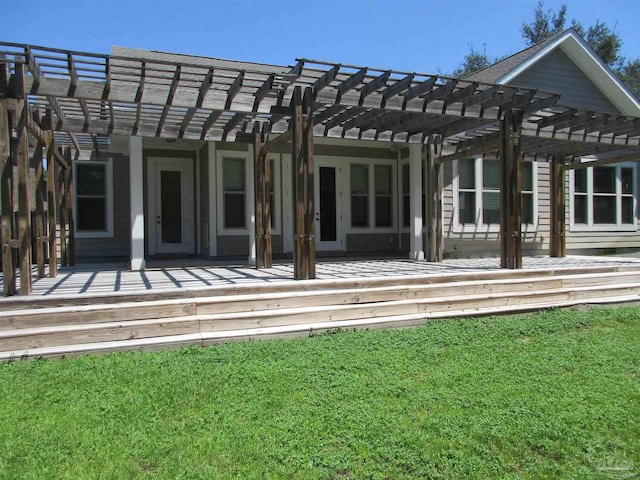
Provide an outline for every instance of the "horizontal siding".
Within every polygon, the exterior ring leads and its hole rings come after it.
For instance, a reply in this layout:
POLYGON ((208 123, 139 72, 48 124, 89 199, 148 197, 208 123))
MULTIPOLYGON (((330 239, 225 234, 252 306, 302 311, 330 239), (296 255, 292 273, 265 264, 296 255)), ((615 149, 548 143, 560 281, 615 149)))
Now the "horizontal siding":
POLYGON ((399 250, 398 235, 397 233, 387 233, 383 234, 369 233, 364 234, 347 234, 346 237, 347 253, 370 252, 391 252, 399 250))
POLYGON ((509 84, 553 92, 561 94, 560 104, 584 110, 592 110, 619 113, 616 108, 606 97, 570 59, 561 49, 556 49, 510 82, 509 84))

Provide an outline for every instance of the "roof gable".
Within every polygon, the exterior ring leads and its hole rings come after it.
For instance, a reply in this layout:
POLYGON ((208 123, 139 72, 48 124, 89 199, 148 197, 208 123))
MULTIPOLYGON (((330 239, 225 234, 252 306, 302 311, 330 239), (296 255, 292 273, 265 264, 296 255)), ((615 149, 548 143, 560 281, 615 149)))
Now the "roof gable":
POLYGON ((635 116, 640 116, 640 103, 619 78, 615 74, 595 53, 577 33, 573 28, 565 31, 517 53, 471 75, 467 79, 493 83, 506 84, 511 83, 525 72, 557 49, 561 49, 567 56, 586 76, 605 97, 623 114, 635 116))

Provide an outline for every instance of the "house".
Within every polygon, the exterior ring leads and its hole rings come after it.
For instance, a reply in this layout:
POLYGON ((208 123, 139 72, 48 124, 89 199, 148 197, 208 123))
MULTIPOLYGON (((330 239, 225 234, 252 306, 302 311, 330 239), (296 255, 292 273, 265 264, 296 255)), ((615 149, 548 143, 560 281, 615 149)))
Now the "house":
MULTIPOLYGON (((127 259, 132 269, 143 269, 149 258, 244 259, 257 267, 269 266, 272 257, 294 257, 297 278, 313 278, 316 255, 396 255, 439 262, 445 256, 502 255, 502 266, 517 268, 522 254, 563 255, 565 243, 570 252, 622 251, 640 247, 638 227, 638 159, 640 155, 640 103, 572 29, 462 79, 305 60, 288 67, 115 47, 109 56, 3 43, 5 72, 0 91, 7 102, 8 122, 14 122, 18 139, 23 127, 60 172, 47 178, 55 203, 54 183, 65 196, 49 216, 49 234, 35 234, 38 253, 46 247, 78 262, 127 259), (17 121, 22 107, 33 120, 17 121)), ((25 204, 15 201, 24 218, 17 240, 3 232, 27 263, 25 204)), ((23 178, 26 161, 14 148, 11 153, 23 178)))

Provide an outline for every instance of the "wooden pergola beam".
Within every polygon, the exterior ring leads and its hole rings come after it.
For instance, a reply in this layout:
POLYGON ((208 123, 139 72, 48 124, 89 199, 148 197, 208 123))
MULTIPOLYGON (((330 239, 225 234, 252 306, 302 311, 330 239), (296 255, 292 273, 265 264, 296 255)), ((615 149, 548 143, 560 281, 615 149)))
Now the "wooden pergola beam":
POLYGON ((341 83, 336 87, 337 92, 336 99, 335 98, 336 103, 340 103, 343 95, 354 88, 359 84, 360 84, 365 77, 367 72, 367 68, 361 68, 359 71, 353 74, 348 78, 341 83))
POLYGON ((226 100, 225 105, 225 110, 230 110, 232 106, 233 101, 242 86, 245 74, 243 71, 241 71, 230 86, 228 91, 226 100))
MULTIPOLYGON (((391 73, 390 71, 386 71, 361 87, 360 92, 359 106, 362 106, 367 96, 376 91, 384 86, 389 78, 391 73)), ((383 95, 383 101, 387 102, 383 95)))
POLYGON ((160 117, 156 131, 156 137, 160 137, 164 123, 171 107, 177 89, 179 84, 182 70, 180 65, 178 65, 175 70, 167 96, 163 110, 160 117))
POLYGON ((639 157, 640 153, 638 152, 631 154, 619 155, 617 156, 589 161, 571 162, 573 163, 562 164, 562 171, 571 170, 577 170, 584 169, 592 167, 603 166, 631 161, 637 161, 639 157))

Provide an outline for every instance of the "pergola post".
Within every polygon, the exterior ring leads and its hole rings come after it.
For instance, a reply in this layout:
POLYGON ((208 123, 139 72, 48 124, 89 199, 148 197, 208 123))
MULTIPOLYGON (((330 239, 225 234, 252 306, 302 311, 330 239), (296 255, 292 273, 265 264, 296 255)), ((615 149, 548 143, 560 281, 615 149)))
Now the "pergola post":
POLYGON ((256 248, 256 267, 259 269, 272 267, 272 261, 271 223, 270 186, 270 163, 268 157, 268 152, 263 148, 262 135, 256 128, 253 135, 254 180, 255 190, 255 226, 256 248))
POLYGON ((313 110, 312 93, 307 88, 303 102, 301 87, 295 87, 291 105, 292 113, 291 128, 293 175, 294 209, 294 276, 295 280, 315 278, 314 208, 313 175, 313 110))
POLYGON ((428 191, 426 203, 428 204, 427 211, 429 216, 428 229, 429 227, 428 244, 428 262, 442 262, 443 258, 442 203, 443 175, 441 165, 437 160, 441 152, 441 145, 438 141, 438 137, 431 136, 427 144, 426 157, 427 189, 428 191))
POLYGON ((305 213, 306 217, 307 253, 307 264, 308 278, 312 279, 316 278, 315 226, 314 161, 313 122, 313 90, 306 87, 303 98, 303 153, 305 162, 305 193, 306 209, 305 213))
POLYGON ((511 109, 505 112, 500 122, 501 193, 500 192, 501 210, 500 232, 501 236, 501 268, 518 269, 522 268, 521 219, 522 160, 520 151, 521 128, 523 115, 521 110, 511 109))
POLYGON ((559 156, 554 156, 550 164, 551 216, 550 249, 550 257, 566 257, 565 225, 565 188, 563 164, 563 157, 559 156))
POLYGON ((65 156, 67 167, 65 178, 65 194, 68 226, 67 249, 67 266, 75 266, 75 230, 74 207, 74 199, 73 192, 74 188, 73 183, 73 166, 72 162, 71 149, 69 148, 65 151, 65 156))
POLYGON ((45 184, 44 180, 43 155, 44 144, 39 141, 37 141, 32 159, 32 164, 35 170, 35 230, 36 240, 35 244, 36 248, 36 253, 37 273, 39 279, 45 277, 45 263, 46 251, 45 247, 44 210, 44 201, 45 195, 44 190, 45 184))
POLYGON ((409 240, 410 246, 409 258, 415 260, 424 260, 424 256, 422 236, 423 226, 422 183, 422 144, 410 144, 409 149, 410 190, 410 238, 409 240))
MULTIPOLYGON (((47 219, 48 229, 47 230, 49 258, 49 276, 54 279, 57 275, 58 268, 57 259, 58 252, 57 229, 57 205, 55 183, 55 153, 56 145, 53 131, 49 131, 48 135, 47 156, 46 186, 47 190, 47 219)), ((47 128, 51 128, 51 111, 48 109, 46 117, 47 128)))
POLYGON ((24 81, 25 69, 24 64, 15 63, 15 75, 14 94, 17 100, 16 109, 17 122, 16 126, 17 138, 12 150, 12 156, 16 158, 18 169, 18 241, 20 268, 20 295, 27 295, 31 293, 32 283, 32 277, 31 266, 32 262, 31 247, 31 224, 29 165, 27 121, 29 111, 24 90, 24 81))
POLYGON ((5 98, 0 98, 0 176, 1 232, 2 265, 3 273, 3 296, 10 296, 15 295, 16 291, 16 275, 13 260, 12 244, 13 238, 13 212, 14 208, 13 199, 13 165, 10 153, 11 149, 10 142, 10 125, 8 107, 8 100, 5 98))
MULTIPOLYGON (((57 196, 60 234, 60 248, 61 266, 68 266, 67 249, 67 214, 66 191, 65 187, 66 179, 65 179, 67 172, 63 169, 61 165, 56 162, 55 166, 57 181, 57 196)), ((63 153, 61 149, 59 153, 63 153)))

